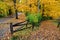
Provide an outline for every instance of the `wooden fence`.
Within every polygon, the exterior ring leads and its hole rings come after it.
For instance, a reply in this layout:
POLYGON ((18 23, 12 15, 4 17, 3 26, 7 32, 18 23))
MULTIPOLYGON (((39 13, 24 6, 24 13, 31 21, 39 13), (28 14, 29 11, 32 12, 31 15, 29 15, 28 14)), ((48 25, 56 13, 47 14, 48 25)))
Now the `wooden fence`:
POLYGON ((23 29, 20 29, 25 26, 26 26, 26 28, 30 28, 32 27, 32 31, 34 29, 31 25, 30 27, 28 27, 28 24, 31 24, 26 21, 23 22, 17 23, 16 24, 10 23, 10 30, 12 35, 13 33, 21 30, 23 29), (22 27, 18 30, 17 28, 17 30, 13 30, 15 26, 16 28, 17 26, 21 26, 22 27), (23 26, 23 25, 24 25, 24 26, 23 26))

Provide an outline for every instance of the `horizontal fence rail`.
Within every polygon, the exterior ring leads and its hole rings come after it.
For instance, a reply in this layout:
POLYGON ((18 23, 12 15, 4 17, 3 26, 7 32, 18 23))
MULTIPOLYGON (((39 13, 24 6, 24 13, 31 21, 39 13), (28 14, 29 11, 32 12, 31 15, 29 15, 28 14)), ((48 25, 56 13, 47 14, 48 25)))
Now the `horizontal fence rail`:
POLYGON ((29 26, 28 28, 28 25, 31 24, 27 21, 22 21, 24 22, 14 23, 16 24, 10 23, 10 30, 12 35, 15 31, 16 32, 22 30, 29 28, 33 27, 32 28, 32 31, 34 29, 33 26, 29 26), (15 27, 19 26, 20 26, 20 28, 16 30, 14 30, 15 27), (22 28, 25 26, 27 28, 22 28))
MULTIPOLYGON (((14 30, 13 31, 14 27, 21 26, 22 26, 20 29, 24 26, 22 25, 26 25, 27 27, 27 22, 26 21, 22 21, 24 22, 14 23, 16 24, 10 23, 10 30, 12 35, 13 33, 18 31, 14 30)), ((17 28, 17 30, 18 30, 18 29, 17 28)))
POLYGON ((11 24, 9 23, 0 23, 1 24, 11 24))

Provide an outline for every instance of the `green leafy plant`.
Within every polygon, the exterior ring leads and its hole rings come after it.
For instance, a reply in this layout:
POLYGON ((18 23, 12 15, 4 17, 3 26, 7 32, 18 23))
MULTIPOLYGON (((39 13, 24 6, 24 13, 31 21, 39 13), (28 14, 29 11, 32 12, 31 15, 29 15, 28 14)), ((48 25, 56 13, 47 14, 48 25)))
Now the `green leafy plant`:
POLYGON ((19 40, 19 37, 17 36, 12 36, 10 40, 19 40))
POLYGON ((42 14, 41 13, 37 13, 38 22, 40 23, 42 20, 42 14))
POLYGON ((28 11, 27 11, 25 12, 25 16, 27 16, 31 13, 28 11))
POLYGON ((36 16, 32 14, 31 13, 28 17, 27 15, 27 19, 30 24, 32 24, 32 30, 34 27, 35 26, 38 24, 38 20, 37 16, 36 16))
POLYGON ((27 16, 28 19, 31 24, 34 24, 38 22, 38 20, 37 16, 36 16, 32 14, 28 15, 30 16, 27 16))
POLYGON ((28 14, 26 17, 28 22, 31 24, 32 24, 32 28, 34 28, 34 26, 39 26, 40 21, 41 23, 42 15, 39 13, 35 14, 37 13, 33 14, 35 13, 29 13, 28 11, 27 15, 28 14))
POLYGON ((49 20, 53 18, 49 16, 45 17, 47 16, 42 16, 42 20, 49 20))

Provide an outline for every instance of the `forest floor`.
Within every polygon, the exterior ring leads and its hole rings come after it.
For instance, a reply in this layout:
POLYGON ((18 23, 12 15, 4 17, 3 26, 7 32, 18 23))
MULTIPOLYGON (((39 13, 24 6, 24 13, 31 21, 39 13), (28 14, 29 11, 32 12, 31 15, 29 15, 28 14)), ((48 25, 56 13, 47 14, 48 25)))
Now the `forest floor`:
POLYGON ((14 35, 18 34, 19 38, 18 39, 19 40, 20 37, 21 40, 60 40, 60 31, 58 27, 57 29, 57 23, 51 20, 45 20, 47 21, 42 21, 39 27, 34 29, 38 29, 37 30, 32 31, 29 29, 27 29, 23 31, 23 30, 17 33, 14 35), (27 30, 29 33, 27 35, 27 30), (28 31, 29 30, 31 31, 28 31), (21 34, 21 32, 22 32, 22 33, 21 34), (20 35, 19 36, 19 34, 20 34, 20 35))
POLYGON ((39 29, 40 30, 36 30, 38 31, 32 33, 32 34, 29 38, 29 40, 60 40, 60 33, 59 28, 56 27, 58 26, 51 21, 43 21, 40 26, 39 29))

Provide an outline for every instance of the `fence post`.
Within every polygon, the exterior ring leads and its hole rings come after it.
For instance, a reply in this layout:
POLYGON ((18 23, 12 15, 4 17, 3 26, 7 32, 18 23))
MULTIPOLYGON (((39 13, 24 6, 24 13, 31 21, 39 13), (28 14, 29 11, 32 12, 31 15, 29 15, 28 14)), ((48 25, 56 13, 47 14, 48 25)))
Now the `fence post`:
POLYGON ((12 35, 13 33, 13 26, 11 22, 10 24, 10 29, 12 35))
POLYGON ((26 27, 27 29, 28 23, 28 22, 27 20, 26 27))
POLYGON ((32 25, 32 32, 34 28, 34 25, 32 25))

